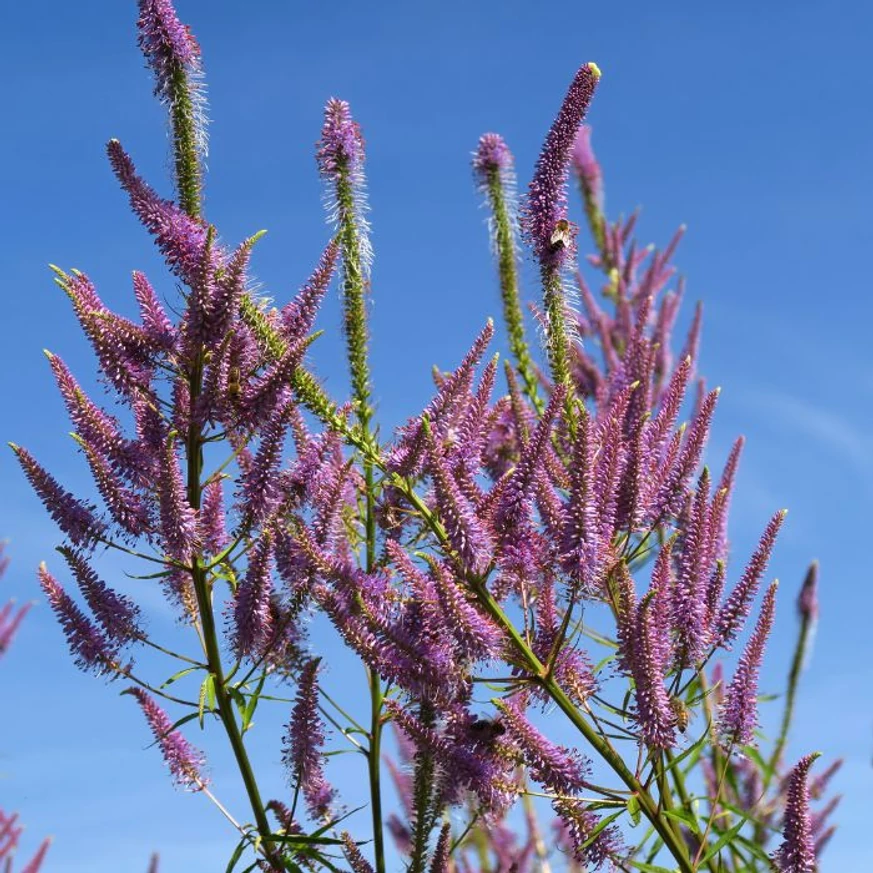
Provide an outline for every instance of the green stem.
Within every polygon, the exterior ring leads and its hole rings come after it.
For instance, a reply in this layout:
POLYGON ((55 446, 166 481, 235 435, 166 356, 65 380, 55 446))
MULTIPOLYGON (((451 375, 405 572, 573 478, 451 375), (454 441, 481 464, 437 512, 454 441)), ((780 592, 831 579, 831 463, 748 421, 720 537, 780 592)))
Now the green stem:
POLYGON ((544 405, 538 393, 538 385, 531 356, 525 334, 523 315, 520 300, 514 230, 499 169, 495 166, 489 173, 487 190, 493 214, 500 286, 510 348, 516 364, 516 369, 524 384, 525 392, 539 413, 543 413, 544 405))
POLYGON ((196 121, 188 77, 183 66, 176 62, 171 73, 171 87, 172 95, 170 111, 173 131, 175 172, 177 189, 180 205, 189 216, 199 217, 201 209, 201 173, 197 150, 196 121))
POLYGON ((788 735, 793 719, 797 689, 806 654, 812 627, 812 621, 809 615, 802 615, 800 628, 789 674, 786 692, 786 697, 780 731, 769 762, 768 772, 764 774, 763 782, 765 791, 771 782, 781 758, 788 739, 788 735))
POLYGON ((566 393, 564 402, 567 422, 572 436, 575 432, 576 410, 575 400, 576 392, 570 369, 570 343, 566 322, 566 301, 560 273, 555 267, 544 266, 542 270, 542 278, 544 294, 544 307, 547 320, 547 337, 546 342, 552 378, 555 388, 559 385, 564 386, 566 393))

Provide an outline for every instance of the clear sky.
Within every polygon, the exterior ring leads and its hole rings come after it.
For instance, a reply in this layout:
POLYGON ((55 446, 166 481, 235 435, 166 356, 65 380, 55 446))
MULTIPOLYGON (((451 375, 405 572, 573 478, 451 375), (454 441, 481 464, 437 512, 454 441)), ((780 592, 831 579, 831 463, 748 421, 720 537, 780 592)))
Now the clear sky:
MULTIPOLYGON (((873 870, 869 801, 873 780, 873 597, 867 548, 873 479, 873 362, 869 332, 873 314, 867 258, 873 253, 873 123, 871 119, 873 8, 866 2, 600 3, 349 3, 225 3, 179 0, 181 18, 193 25, 203 47, 213 117, 207 213, 228 241, 268 227, 253 266, 265 289, 282 302, 304 281, 327 238, 313 156, 323 103, 332 95, 348 99, 366 134, 375 256, 372 330, 379 416, 386 431, 419 409, 429 396, 431 364, 454 365, 479 327, 498 307, 482 212, 472 185, 468 160, 481 132, 500 131, 515 151, 522 185, 575 68, 594 59, 605 73, 590 115, 612 215, 642 205, 641 240, 663 244, 681 221, 690 227, 676 259, 705 310, 702 371, 723 390, 710 456, 719 465, 736 433, 749 438, 731 518, 736 561, 742 564, 772 510, 791 509, 771 569, 783 582, 763 686, 777 692, 787 671, 795 630, 793 598, 809 558, 822 561, 822 616, 813 659, 804 677, 791 757, 816 749, 848 760, 835 785, 844 795, 838 836, 824 858, 821 872, 873 870)), ((135 45, 133 0, 14 3, 4 10, 0 57, 6 120, 0 143, 0 291, 3 301, 0 352, 0 437, 29 446, 65 483, 87 487, 88 475, 65 433, 70 429, 40 350, 59 352, 88 386, 93 362, 63 297, 51 282, 46 263, 87 270, 109 306, 130 310, 129 270, 145 269, 164 292, 173 292, 147 237, 127 211, 104 157, 104 141, 119 136, 147 177, 168 192, 166 127, 135 45)), ((0 805, 20 809, 33 847, 42 833, 56 835, 47 871, 114 873, 144 870, 151 850, 161 851, 163 873, 223 869, 233 835, 206 801, 173 792, 132 700, 75 670, 46 606, 35 608, 0 668, 0 805)), ((0 530, 13 561, 0 596, 37 597, 34 568, 51 557, 57 535, 8 454, 0 454, 0 530)), ((343 390, 334 300, 319 320, 333 338, 320 341, 315 360, 330 386, 343 390)), ((278 764, 279 713, 256 754, 266 765, 278 764)), ((143 593, 156 634, 173 630, 154 592, 143 593)), ((341 783, 351 798, 360 790, 360 763, 350 761, 341 783)), ((240 799, 234 779, 218 778, 218 791, 233 805, 240 799)), ((333 681, 346 681, 342 658, 334 655, 333 681)))

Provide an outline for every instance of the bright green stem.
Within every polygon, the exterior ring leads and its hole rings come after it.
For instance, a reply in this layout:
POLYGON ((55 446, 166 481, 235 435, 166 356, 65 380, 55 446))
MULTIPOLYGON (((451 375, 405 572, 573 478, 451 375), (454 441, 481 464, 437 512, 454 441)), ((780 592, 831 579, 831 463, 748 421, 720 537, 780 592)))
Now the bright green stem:
POLYGON ((780 731, 769 762, 769 768, 764 778, 764 791, 769 786, 783 753, 793 719, 795 704, 796 694, 800 676, 806 656, 812 629, 813 621, 809 615, 803 614, 801 618, 801 624, 788 678, 785 703, 780 731))
POLYGON ((608 272, 612 265, 607 263, 606 234, 606 218, 597 201, 584 179, 580 177, 580 188, 587 220, 592 237, 601 259, 603 269, 608 272))
POLYGON ((526 393, 538 411, 542 413, 544 406, 539 394, 533 363, 525 335, 524 322, 520 299, 518 277, 518 259, 512 222, 499 169, 495 167, 489 171, 487 190, 493 215, 499 275, 504 317, 509 338, 510 349, 515 361, 516 369, 524 384, 526 393))
MULTIPOLYGON (((269 859, 273 854, 270 838, 272 833, 260 793, 236 718, 233 703, 227 692, 209 583, 201 561, 196 557, 192 567, 192 575, 197 602, 208 669, 214 678, 216 704, 248 796, 258 832, 265 844, 264 852, 269 859)), ((198 353, 189 378, 190 404, 190 423, 187 436, 187 498, 190 506, 196 510, 200 509, 202 493, 201 479, 203 467, 202 447, 204 434, 196 424, 196 404, 202 390, 203 370, 203 353, 201 349, 198 353)))
MULTIPOLYGON (((360 430, 365 439, 371 439, 370 377, 368 359, 366 296, 366 282, 361 251, 361 232, 357 222, 355 199, 347 161, 343 161, 338 168, 336 193, 340 216, 338 234, 343 264, 343 319, 353 396, 360 430)), ((376 873, 385 873, 385 863, 381 787, 381 753, 383 689, 379 675, 367 667, 371 703, 370 740, 367 754, 376 873)), ((365 568, 368 573, 373 571, 376 561, 375 487, 373 461, 365 455, 363 459, 365 486, 365 568)))
POLYGON ((545 315, 547 319, 547 331, 546 344, 554 386, 563 385, 566 391, 565 402, 566 417, 572 433, 575 429, 576 414, 575 399, 575 389, 570 369, 570 343, 566 321, 566 301, 560 273, 556 267, 544 266, 542 270, 545 315))
POLYGON ((354 191, 348 172, 348 163, 343 161, 338 169, 336 192, 339 215, 338 235, 343 264, 343 319, 351 377, 353 397, 357 404, 358 417, 364 429, 369 419, 370 377, 367 356, 368 351, 366 305, 366 284, 361 254, 361 236, 357 221, 354 191))
POLYGON ((183 66, 177 62, 172 70, 170 87, 171 93, 170 108, 174 147, 174 161, 177 191, 180 205, 187 214, 193 217, 199 217, 201 209, 201 168, 197 150, 196 120, 193 102, 191 98, 191 84, 183 66))

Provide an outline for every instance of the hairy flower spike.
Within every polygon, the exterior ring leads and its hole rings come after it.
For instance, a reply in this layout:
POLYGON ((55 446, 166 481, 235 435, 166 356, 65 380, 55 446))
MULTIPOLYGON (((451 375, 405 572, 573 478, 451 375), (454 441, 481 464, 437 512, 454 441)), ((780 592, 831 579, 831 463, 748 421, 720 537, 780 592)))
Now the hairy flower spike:
POLYGON ((307 804, 307 808, 312 819, 318 821, 328 815, 334 794, 323 773, 323 754, 321 750, 325 739, 323 722, 318 710, 318 692, 317 675, 321 659, 313 659, 304 666, 298 682, 298 690, 286 738, 286 749, 283 758, 294 788, 300 787, 307 804))
POLYGON ((39 581, 52 609, 60 623, 77 666, 84 671, 93 671, 98 675, 113 672, 119 669, 117 662, 117 644, 110 642, 76 605, 53 576, 48 571, 45 564, 41 564, 38 573, 39 581))
POLYGON ((365 216, 368 209, 365 193, 364 160, 364 142, 359 125, 353 120, 348 102, 332 98, 326 105, 322 132, 317 151, 317 161, 321 175, 329 185, 328 196, 329 219, 337 229, 343 264, 343 296, 344 326, 354 399, 358 402, 358 418, 364 424, 369 420, 368 401, 370 390, 370 378, 367 360, 368 346, 366 300, 372 254, 369 238, 369 225, 365 216))
POLYGON ((55 522, 75 546, 84 546, 90 544, 105 531, 105 526, 95 515, 95 508, 81 501, 60 486, 58 482, 40 465, 27 450, 15 444, 10 443, 29 482, 55 522))
POLYGON ((180 23, 171 0, 139 0, 139 44, 155 78, 155 94, 169 107, 173 131, 176 180, 181 206, 187 214, 196 215, 200 207, 201 171, 200 161, 207 155, 206 104, 200 48, 189 28, 180 23))
POLYGON ((273 536, 265 532, 257 541, 250 554, 247 571, 237 590, 234 606, 234 648, 238 655, 255 657, 263 654, 264 644, 269 641, 272 630, 272 617, 270 609, 270 598, 272 590, 270 570, 273 557, 273 536))
POLYGON ((176 785, 186 790, 199 791, 209 783, 201 773, 205 761, 203 754, 189 743, 178 730, 173 728, 173 724, 168 716, 150 695, 143 688, 135 687, 127 690, 138 702, 145 716, 152 733, 176 785))
POLYGON ((538 160, 522 215, 523 230, 542 266, 561 267, 575 250, 575 235, 567 222, 567 193, 566 188, 570 155, 580 125, 585 115, 601 75, 596 64, 588 63, 582 66, 576 74, 556 119, 548 135, 538 160), (562 223, 567 226, 562 232, 562 223))
POLYGON ((717 645, 729 647, 749 613, 751 603, 757 592, 761 579, 766 569, 776 539, 788 510, 781 510, 773 516, 767 526, 756 550, 746 567, 739 581, 723 605, 716 620, 715 637, 717 645))
POLYGON ((724 742, 739 745, 750 745, 754 739, 754 731, 757 724, 757 682, 766 642, 773 624, 775 609, 775 599, 778 583, 774 582, 768 588, 755 629, 739 661, 735 674, 726 691, 720 717, 719 730, 724 742))
POLYGON ((67 547, 60 547, 58 550, 67 562, 90 609, 101 625, 108 639, 119 646, 141 637, 143 633, 140 624, 140 609, 133 601, 110 588, 100 579, 83 554, 67 547))
POLYGON ((811 766, 818 757, 820 753, 812 753, 802 758, 793 769, 788 778, 783 829, 783 842, 773 857, 778 873, 816 873, 817 867, 813 833, 809 805, 809 792, 807 784, 807 777, 811 766))

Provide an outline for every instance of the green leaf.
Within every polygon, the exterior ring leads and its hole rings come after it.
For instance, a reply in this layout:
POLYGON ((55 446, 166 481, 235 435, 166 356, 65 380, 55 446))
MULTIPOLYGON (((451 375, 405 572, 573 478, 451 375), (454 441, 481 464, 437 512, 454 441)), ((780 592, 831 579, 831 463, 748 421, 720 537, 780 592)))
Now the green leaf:
POLYGON ((603 830, 624 813, 624 810, 620 810, 600 820, 588 837, 579 848, 580 852, 592 843, 603 830))
POLYGON ((675 820, 686 825, 693 833, 700 834, 699 825, 697 819, 693 813, 684 809, 673 809, 671 810, 663 810, 663 814, 667 817, 675 820))
POLYGON ((745 818, 722 834, 718 841, 712 846, 701 861, 701 866, 716 856, 721 850, 725 846, 735 838, 746 822, 745 818))
POLYGON ((199 666, 192 666, 183 669, 174 674, 165 681, 159 688, 162 690, 185 676, 199 669, 199 666))
POLYGON ((209 673, 201 685, 198 703, 198 716, 201 729, 204 727, 204 714, 206 710, 212 711, 215 707, 215 679, 214 674, 209 673))
POLYGON ((639 824, 641 816, 639 799, 636 794, 631 794, 627 800, 626 808, 632 822, 633 827, 635 827, 639 824))
POLYGON ((261 677, 255 690, 250 696, 242 715, 242 725, 241 730, 243 734, 249 729, 253 717, 259 701, 267 676, 265 671, 261 677))
POLYGON ((646 873, 676 873, 676 868, 672 869, 654 865, 638 861, 632 860, 629 863, 635 868, 646 873))
POLYGON ((231 856, 225 871, 225 873, 232 873, 232 872, 242 855, 248 843, 248 837, 245 837, 241 840, 240 840, 231 856))

